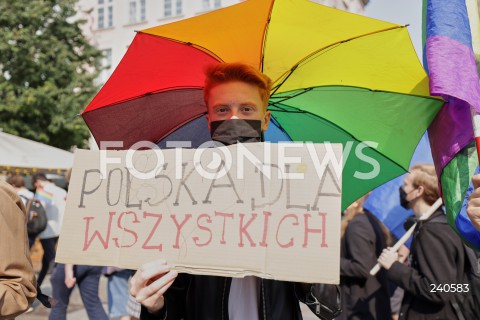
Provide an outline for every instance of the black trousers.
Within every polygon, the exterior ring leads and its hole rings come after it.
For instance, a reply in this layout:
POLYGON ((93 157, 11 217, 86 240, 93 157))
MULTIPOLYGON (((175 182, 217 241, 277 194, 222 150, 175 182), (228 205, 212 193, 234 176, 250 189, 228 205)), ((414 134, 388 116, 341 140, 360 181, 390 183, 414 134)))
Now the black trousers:
POLYGON ((54 261, 56 252, 55 249, 56 244, 58 240, 58 237, 53 237, 55 238, 40 239, 41 244, 43 248, 44 253, 42 259, 42 267, 37 279, 37 286, 40 287, 47 273, 51 263, 54 261))

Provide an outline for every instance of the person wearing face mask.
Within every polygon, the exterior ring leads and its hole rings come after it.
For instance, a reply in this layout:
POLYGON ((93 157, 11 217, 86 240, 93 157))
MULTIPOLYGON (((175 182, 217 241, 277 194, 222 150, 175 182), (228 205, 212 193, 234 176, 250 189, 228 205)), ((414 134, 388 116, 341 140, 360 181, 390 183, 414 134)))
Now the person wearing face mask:
MULTIPOLYGON (((384 249, 378 260, 382 267, 386 269, 388 278, 406 291, 404 295, 398 319, 458 319, 458 306, 456 302, 454 290, 436 290, 437 285, 444 284, 452 285, 465 283, 464 276, 465 253, 461 239, 450 227, 442 210, 438 209, 427 220, 419 220, 414 231, 409 260, 410 266, 403 264, 398 261, 397 253, 390 248, 384 249)), ((420 218, 439 197, 438 183, 436 173, 433 165, 416 165, 411 168, 411 172, 407 175, 402 186, 399 191, 401 205, 407 209, 412 209, 416 218, 420 218)))
MULTIPOLYGON (((204 276, 185 274, 178 274, 163 260, 157 260, 143 265, 132 278, 130 292, 142 306, 141 319, 243 319, 255 320, 262 319, 302 319, 299 303, 311 295, 313 285, 263 279, 251 276, 243 278, 230 278, 214 276, 204 276)), ((212 138, 216 145, 227 145, 263 141, 263 132, 268 128, 270 113, 267 108, 271 85, 270 79, 252 67, 242 64, 221 63, 207 70, 204 97, 208 110, 207 119, 212 138)))

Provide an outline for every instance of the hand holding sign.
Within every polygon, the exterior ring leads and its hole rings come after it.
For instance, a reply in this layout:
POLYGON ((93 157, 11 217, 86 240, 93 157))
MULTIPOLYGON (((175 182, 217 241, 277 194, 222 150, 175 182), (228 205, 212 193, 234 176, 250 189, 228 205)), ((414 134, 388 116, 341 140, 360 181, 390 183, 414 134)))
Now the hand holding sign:
POLYGON ((165 260, 157 260, 145 264, 139 269, 137 271, 131 280, 131 286, 130 293, 137 301, 147 308, 150 313, 155 313, 162 309, 164 305, 164 299, 163 295, 175 280, 178 274, 175 270, 171 270, 171 266, 168 265, 165 260))
POLYGON ((475 228, 480 231, 480 174, 479 174, 472 177, 472 181, 474 190, 471 195, 470 194, 469 201, 467 207, 467 213, 475 228))

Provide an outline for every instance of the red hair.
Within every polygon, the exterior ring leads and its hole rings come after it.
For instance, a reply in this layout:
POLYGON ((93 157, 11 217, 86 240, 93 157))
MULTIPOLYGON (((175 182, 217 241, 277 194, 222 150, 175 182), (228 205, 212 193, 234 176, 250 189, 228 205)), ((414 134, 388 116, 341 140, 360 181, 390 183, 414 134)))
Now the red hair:
POLYGON ((222 63, 208 67, 205 72, 206 77, 205 81, 204 96, 205 103, 207 103, 211 89, 217 85, 229 82, 237 81, 247 83, 258 87, 261 99, 263 100, 265 110, 267 109, 272 83, 271 79, 253 67, 242 63, 222 63))

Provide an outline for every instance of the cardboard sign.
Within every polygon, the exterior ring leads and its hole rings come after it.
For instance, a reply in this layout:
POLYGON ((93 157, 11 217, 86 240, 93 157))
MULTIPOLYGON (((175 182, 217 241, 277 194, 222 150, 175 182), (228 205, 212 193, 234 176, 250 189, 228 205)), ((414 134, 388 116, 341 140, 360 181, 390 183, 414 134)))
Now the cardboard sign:
POLYGON ((236 277, 251 275, 272 279, 316 283, 339 283, 342 148, 340 144, 286 143, 282 144, 250 143, 217 148, 128 151, 90 151, 80 150, 76 152, 64 219, 59 241, 56 261, 62 263, 111 266, 135 269, 145 263, 162 257, 179 272, 236 277))

